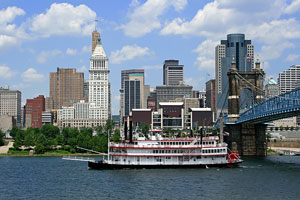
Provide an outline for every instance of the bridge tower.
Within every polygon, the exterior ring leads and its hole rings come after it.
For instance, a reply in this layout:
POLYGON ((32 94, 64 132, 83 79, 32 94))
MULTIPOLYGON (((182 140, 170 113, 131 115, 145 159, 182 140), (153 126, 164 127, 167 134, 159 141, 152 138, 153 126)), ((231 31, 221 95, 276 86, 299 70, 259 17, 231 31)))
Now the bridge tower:
POLYGON ((232 68, 228 71, 227 75, 229 79, 228 111, 228 120, 226 126, 227 131, 230 133, 229 141, 227 141, 233 150, 238 151, 241 155, 245 155, 266 156, 266 139, 265 135, 266 125, 262 124, 236 124, 235 121, 239 118, 239 114, 244 111, 241 108, 241 91, 245 89, 251 92, 253 97, 252 101, 254 105, 264 100, 264 92, 263 85, 265 73, 260 67, 260 63, 258 59, 255 64, 255 68, 248 72, 239 72, 236 67, 236 63, 233 57, 232 64, 232 68))

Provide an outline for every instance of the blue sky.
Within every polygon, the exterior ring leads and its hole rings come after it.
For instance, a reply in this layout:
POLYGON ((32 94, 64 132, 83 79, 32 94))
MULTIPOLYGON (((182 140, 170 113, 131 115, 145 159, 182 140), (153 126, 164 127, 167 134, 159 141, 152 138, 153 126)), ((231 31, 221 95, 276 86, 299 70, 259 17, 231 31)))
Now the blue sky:
POLYGON ((77 70, 85 73, 85 78, 88 78, 89 61, 91 54, 91 33, 94 29, 94 20, 99 19, 97 29, 101 34, 103 46, 109 58, 110 80, 112 87, 112 114, 118 114, 119 106, 120 71, 125 69, 144 68, 146 73, 145 82, 153 87, 162 84, 162 63, 167 59, 178 59, 185 67, 185 82, 191 85, 196 89, 204 89, 206 81, 214 77, 215 66, 214 59, 214 50, 216 45, 230 33, 244 33, 247 39, 251 39, 255 47, 255 55, 258 55, 268 78, 271 76, 276 78, 280 72, 295 64, 300 64, 300 0, 238 0, 216 0, 212 1, 198 0, 110 0, 81 0, 57 1, 45 0, 41 1, 31 0, 0 0, 0 86, 9 85, 11 89, 19 89, 22 93, 22 102, 41 94, 49 97, 49 72, 55 72, 57 67, 64 68, 77 68, 77 70))

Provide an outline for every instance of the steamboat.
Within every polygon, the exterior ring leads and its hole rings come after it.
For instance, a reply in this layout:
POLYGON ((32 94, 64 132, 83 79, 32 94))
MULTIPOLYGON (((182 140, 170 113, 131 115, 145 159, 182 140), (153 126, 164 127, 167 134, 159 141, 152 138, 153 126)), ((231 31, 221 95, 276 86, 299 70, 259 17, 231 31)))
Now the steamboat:
POLYGON ((125 139, 118 143, 112 142, 108 142, 108 154, 107 159, 104 159, 98 162, 88 162, 88 167, 91 169, 113 169, 136 168, 181 168, 216 167, 237 167, 242 161, 238 154, 229 150, 226 143, 219 141, 219 136, 210 136, 204 137, 200 136, 179 138, 175 137, 163 137, 162 131, 158 130, 153 130, 150 134, 149 138, 144 137, 136 137, 133 141, 131 133, 129 140, 125 139))

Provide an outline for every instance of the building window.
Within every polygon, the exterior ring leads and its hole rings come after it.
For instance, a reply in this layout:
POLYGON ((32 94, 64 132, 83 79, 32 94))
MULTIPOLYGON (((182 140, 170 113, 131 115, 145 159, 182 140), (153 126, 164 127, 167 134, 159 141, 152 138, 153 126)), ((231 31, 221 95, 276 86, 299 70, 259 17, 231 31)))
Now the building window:
POLYGON ((232 41, 231 43, 231 47, 234 47, 234 43, 232 41))

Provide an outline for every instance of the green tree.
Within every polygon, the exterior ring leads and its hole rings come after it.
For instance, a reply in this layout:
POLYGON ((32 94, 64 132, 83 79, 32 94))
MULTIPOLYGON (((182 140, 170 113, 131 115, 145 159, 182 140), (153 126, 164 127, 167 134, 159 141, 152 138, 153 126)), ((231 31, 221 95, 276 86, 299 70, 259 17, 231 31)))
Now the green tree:
POLYGON ((150 125, 148 124, 144 124, 140 126, 141 131, 143 135, 147 138, 149 138, 149 133, 150 125))
POLYGON ((104 128, 105 132, 108 133, 112 133, 112 131, 114 127, 115 124, 113 120, 107 120, 105 125, 104 128))
POLYGON ((16 138, 14 137, 18 134, 17 133, 20 129, 16 127, 13 127, 10 131, 10 135, 12 138, 16 138))
POLYGON ((111 136, 110 141, 115 142, 119 142, 120 140, 120 130, 118 129, 117 128, 114 132, 113 136, 111 136))
POLYGON ((29 147, 30 146, 34 146, 35 144, 35 137, 33 133, 28 133, 25 137, 24 142, 24 146, 29 147))
POLYGON ((35 151, 36 154, 42 154, 46 152, 46 149, 44 145, 40 143, 38 143, 35 147, 34 151, 35 151))
POLYGON ((42 126, 41 131, 42 134, 46 136, 46 138, 56 138, 56 136, 60 134, 59 128, 51 124, 47 124, 47 125, 42 126))
POLYGON ((63 144, 66 145, 68 140, 70 136, 70 128, 63 128, 61 135, 62 135, 63 140, 63 144))
POLYGON ((4 139, 2 138, 6 135, 0 130, 0 146, 3 146, 5 143, 4 139))
POLYGON ((98 126, 96 129, 97 135, 100 136, 103 134, 103 127, 102 126, 98 126))
POLYGON ((289 130, 289 126, 286 126, 285 129, 287 132, 289 130))

